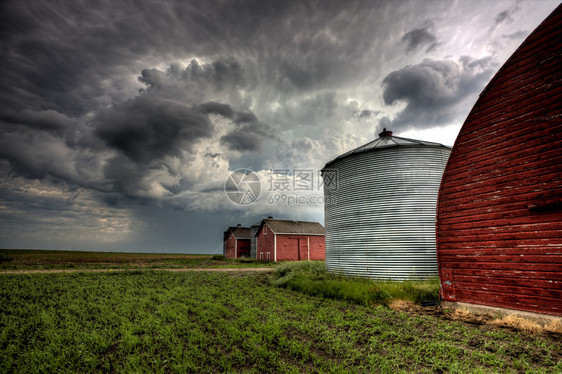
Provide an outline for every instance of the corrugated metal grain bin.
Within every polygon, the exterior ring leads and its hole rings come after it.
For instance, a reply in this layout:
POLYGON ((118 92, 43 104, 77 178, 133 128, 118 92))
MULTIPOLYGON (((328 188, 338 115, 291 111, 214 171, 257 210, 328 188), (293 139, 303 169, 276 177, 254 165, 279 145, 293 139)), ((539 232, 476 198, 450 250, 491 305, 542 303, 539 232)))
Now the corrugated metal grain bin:
POLYGON ((257 258, 257 248, 256 235, 261 223, 261 221, 250 227, 251 231, 251 241, 250 254, 250 258, 255 259, 257 258))
POLYGON ((451 149, 441 144, 398 137, 385 129, 376 140, 342 155, 327 163, 323 170, 326 244, 326 266, 328 271, 353 276, 383 279, 399 279, 422 278, 438 275, 435 238, 435 213, 437 196, 440 182, 451 149))
POLYGON ((443 300, 544 313, 562 316, 562 41, 562 6, 559 6, 523 43, 501 68, 482 93, 465 121, 453 148, 443 179, 438 202, 437 221, 438 256, 443 300))

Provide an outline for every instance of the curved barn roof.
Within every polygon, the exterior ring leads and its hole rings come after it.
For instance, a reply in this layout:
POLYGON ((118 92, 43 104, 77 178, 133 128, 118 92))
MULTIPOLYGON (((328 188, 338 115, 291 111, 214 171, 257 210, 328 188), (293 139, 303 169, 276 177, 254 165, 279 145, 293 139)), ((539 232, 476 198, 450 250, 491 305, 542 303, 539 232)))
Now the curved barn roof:
POLYGON ((562 4, 535 29, 499 70, 482 93, 469 114, 458 135, 442 179, 437 208, 437 250, 442 289, 441 294, 443 300, 503 307, 562 316, 562 215, 562 69, 562 4))

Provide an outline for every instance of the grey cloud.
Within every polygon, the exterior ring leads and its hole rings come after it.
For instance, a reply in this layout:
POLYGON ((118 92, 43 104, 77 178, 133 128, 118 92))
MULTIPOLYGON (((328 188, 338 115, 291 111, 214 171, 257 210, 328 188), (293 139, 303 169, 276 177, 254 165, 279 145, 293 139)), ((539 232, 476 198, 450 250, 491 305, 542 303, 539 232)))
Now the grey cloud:
POLYGON ((494 18, 494 24, 491 28, 490 31, 491 31, 499 26, 499 25, 504 24, 508 24, 514 22, 514 20, 512 17, 516 12, 520 10, 519 3, 520 1, 518 0, 509 8, 505 10, 498 13, 494 18))
MULTIPOLYGON (((0 43, 4 52, 0 70, 2 81, 0 99, 10 107, 18 110, 24 108, 39 110, 52 109, 75 117, 110 105, 130 95, 130 83, 120 78, 125 74, 132 74, 148 60, 148 56, 158 56, 174 53, 181 54, 208 55, 215 41, 228 39, 228 27, 219 26, 223 21, 211 19, 216 7, 206 2, 172 3, 165 4, 151 1, 124 1, 118 3, 103 1, 95 6, 84 4, 77 6, 71 2, 60 2, 54 3, 38 0, 32 3, 21 1, 6 1, 1 4, 0 43)), ((211 67, 194 63, 183 74, 189 73, 199 80, 212 79, 216 87, 223 87, 233 83, 242 84, 240 66, 228 60, 215 59, 211 67)), ((154 75, 146 77, 156 87, 154 75)), ((152 62, 157 63, 160 57, 154 57, 152 62)), ((238 9, 232 3, 231 10, 238 9)), ((218 17, 228 18, 226 13, 218 17)), ((239 7, 248 12, 248 7, 239 7)))
POLYGON ((0 133, 20 133, 29 132, 30 134, 43 133, 48 133, 63 139, 68 147, 78 148, 82 145, 87 144, 94 146, 90 138, 90 129, 82 122, 78 119, 69 117, 64 114, 54 110, 40 110, 24 109, 19 111, 7 110, 3 112, 0 109, 0 133))
POLYGON ((204 137, 209 137, 213 131, 213 127, 207 116, 192 107, 173 101, 151 97, 140 96, 134 99, 121 104, 98 116, 95 122, 96 127, 95 134, 109 146, 122 152, 134 161, 145 164, 169 154, 179 155, 180 150, 190 150, 193 143, 204 137))
POLYGON ((513 33, 507 34, 502 35, 502 38, 516 40, 522 40, 529 35, 529 31, 525 31, 519 30, 513 33))
POLYGON ((379 127, 396 128, 417 128, 447 124, 457 118, 459 111, 459 106, 465 99, 477 93, 482 89, 493 73, 489 58, 476 60, 464 56, 460 63, 449 60, 438 61, 427 59, 418 65, 409 66, 391 73, 385 77, 384 82, 383 100, 386 105, 391 105, 399 101, 404 101, 407 105, 394 119, 384 118, 379 122, 379 127))
POLYGON ((469 56, 460 56, 459 60, 465 72, 476 72, 486 70, 496 65, 490 56, 478 59, 474 59, 469 56))
POLYGON ((235 119, 234 119, 236 124, 247 123, 253 122, 257 122, 257 118, 254 113, 250 112, 238 112, 235 119))
POLYGON ((244 73, 242 68, 238 62, 233 60, 231 61, 224 61, 220 60, 213 62, 212 69, 208 67, 202 67, 196 64, 193 60, 190 65, 191 71, 191 80, 205 80, 207 81, 212 80, 217 88, 218 89, 222 89, 226 86, 243 87, 245 84, 244 73))
POLYGON ((4 160, 9 168, 8 174, 13 178, 19 176, 31 179, 50 181, 66 188, 79 186, 98 191, 109 191, 110 187, 100 175, 100 171, 102 167, 103 158, 85 149, 76 149, 71 147, 62 139, 51 133, 39 131, 24 131, 20 129, 4 133, 0 139, 0 160, 4 160))
POLYGON ((281 122, 286 129, 303 129, 312 127, 316 127, 316 131, 322 130, 330 125, 334 125, 334 122, 338 123, 347 118, 356 109, 345 106, 345 98, 338 95, 337 91, 331 91, 327 92, 323 92, 296 100, 289 100, 285 102, 283 106, 276 111, 275 116, 275 120, 281 122), (315 126, 320 124, 322 126, 315 126))
POLYGON ((143 191, 149 191, 150 187, 143 181, 143 177, 146 175, 148 167, 133 162, 128 158, 122 154, 118 154, 105 164, 103 171, 105 178, 110 181, 113 193, 114 191, 118 195, 111 194, 108 201, 117 206, 122 201, 124 197, 133 197, 140 200, 143 191))
POLYGON ((372 117, 373 114, 372 113, 370 110, 362 110, 360 114, 359 115, 360 118, 368 118, 372 117))
POLYGON ((109 39, 101 39, 94 36, 99 29, 110 28, 107 24, 96 24, 100 12, 86 7, 55 6, 51 3, 37 1, 31 6, 24 2, 3 2, 2 11, 1 33, 7 36, 0 42, 5 53, 0 69, 3 81, 0 99, 15 109, 28 108, 38 110, 51 109, 63 112, 68 115, 77 116, 94 108, 98 108, 109 103, 107 90, 100 76, 118 72, 119 66, 127 57, 123 55, 126 50, 114 48, 117 38, 109 39))
POLYGON ((432 21, 427 21, 422 27, 414 29, 406 33, 402 38, 403 41, 407 43, 406 52, 415 52, 421 45, 426 45, 426 52, 429 52, 435 49, 439 44, 437 38, 434 34, 434 25, 432 21))
MULTIPOLYGON (((3 52, 0 62, 0 175, 9 190, 15 180, 37 189, 81 191, 76 204, 87 194, 91 222, 97 222, 97 207, 113 206, 112 215, 143 203, 145 223, 154 220, 151 206, 163 207, 172 199, 179 209, 209 209, 216 206, 216 196, 199 189, 206 182, 219 186, 221 174, 235 167, 251 167, 258 171, 281 162, 290 167, 315 163, 363 143, 358 140, 322 147, 322 153, 306 154, 317 150, 320 137, 335 135, 363 137, 381 117, 379 102, 366 102, 383 76, 404 60, 404 49, 436 52, 441 30, 427 23, 404 30, 404 26, 442 14, 439 27, 451 28, 451 19, 468 21, 461 25, 479 41, 500 9, 483 1, 476 6, 455 2, 402 2, 398 7, 394 1, 220 1, 193 0, 186 2, 142 0, 84 2, 35 0, 7 0, 0 2, 0 47, 3 52)), ((457 120, 469 97, 473 97, 489 76, 489 61, 464 59, 451 63, 435 61, 399 70, 387 78, 384 88, 386 102, 404 102, 407 108, 395 117, 384 117, 380 122, 405 126, 457 120)), ((58 205, 25 192, 19 198, 50 208, 58 205)), ((510 10, 495 19, 502 27, 515 17, 510 10)), ((65 229, 73 223, 80 227, 83 215, 65 221, 65 229)), ((516 38, 513 24, 503 32, 506 38, 516 38)), ((132 235, 147 249, 141 230, 132 235)), ((61 209, 80 209, 79 205, 60 205, 61 209)), ((529 30, 532 24, 522 23, 516 26, 529 30)), ((493 52, 503 56, 498 47, 491 45, 493 52)), ((215 213, 207 220, 214 223, 215 213)), ((183 215, 173 216, 179 222, 183 215)), ((154 238, 155 246, 162 238, 154 238)))
MULTIPOLYGON (((204 65, 193 60, 184 70, 173 64, 164 71, 144 68, 138 80, 146 86, 136 97, 99 111, 88 118, 74 119, 54 110, 15 110, 0 112, 0 131, 14 134, 3 139, 12 142, 0 151, 0 157, 9 161, 13 173, 35 179, 58 178, 61 182, 107 192, 111 190, 123 196, 139 198, 151 190, 154 179, 149 176, 164 170, 177 180, 172 186, 163 181, 158 183, 173 195, 191 187, 185 184, 177 170, 168 168, 170 156, 179 159, 188 165, 194 151, 193 146, 203 139, 210 138, 220 127, 212 116, 219 116, 231 122, 234 128, 220 142, 231 149, 255 151, 259 150, 264 139, 271 138, 271 130, 268 125, 259 122, 257 116, 245 107, 235 111, 231 104, 215 101, 205 101, 207 97, 227 100, 233 97, 244 82, 243 70, 237 61, 220 59, 204 65), (37 142, 42 132, 51 134, 48 142, 37 142), (31 151, 21 146, 27 137, 33 141, 31 151), (68 157, 64 162, 57 161, 61 157, 68 157), (32 132, 34 137, 26 136, 25 132, 32 132), (45 157, 46 153, 53 156, 45 157)), ((107 200, 115 203, 117 197, 113 196, 107 200)))
POLYGON ((205 64, 200 64, 197 60, 192 60, 186 68, 182 70, 177 64, 172 64, 164 71, 156 69, 144 69, 141 73, 140 82, 146 84, 148 92, 157 92, 168 91, 168 93, 178 93, 172 88, 179 84, 183 84, 182 89, 186 88, 193 93, 200 95, 202 89, 206 92, 211 88, 216 91, 238 89, 246 85, 244 70, 239 62, 233 59, 219 59, 211 63, 205 64))
POLYGON ((75 126, 78 122, 56 111, 52 110, 36 111, 28 109, 25 109, 18 112, 12 111, 8 111, 0 114, 0 121, 21 125, 28 126, 35 129, 53 132, 62 134, 69 128, 75 126))
POLYGON ((494 19, 495 23, 497 24, 507 21, 508 23, 513 22, 513 20, 510 16, 510 12, 506 11, 499 12, 494 19))
POLYGON ((380 111, 376 111, 367 109, 366 110, 362 110, 358 115, 358 118, 361 119, 369 119, 374 117, 379 114, 380 114, 380 111))
POLYGON ((497 25, 503 23, 511 23, 514 21, 512 17, 513 14, 517 12, 520 8, 516 5, 515 6, 507 10, 505 10, 499 13, 495 16, 494 21, 497 25))
POLYGON ((205 156, 208 157, 213 158, 213 159, 218 157, 222 157, 224 155, 220 153, 206 153, 205 156))
POLYGON ((221 138, 221 143, 232 150, 243 152, 247 151, 251 152, 260 151, 265 140, 271 139, 276 140, 276 137, 268 125, 258 122, 253 122, 249 123, 246 123, 239 126, 235 129, 222 137, 221 138))
POLYGON ((220 153, 206 153, 205 156, 213 160, 213 166, 217 168, 219 167, 218 160, 224 159, 224 154, 220 153))
POLYGON ((208 102, 200 105, 198 107, 203 113, 212 114, 217 114, 222 116, 226 118, 233 118, 235 113, 233 109, 230 105, 221 103, 213 102, 208 102))
MULTIPOLYGON (((272 131, 268 125, 259 121, 256 115, 246 108, 236 109, 230 104, 217 101, 205 101, 206 97, 228 100, 236 96, 244 81, 243 70, 236 61, 230 59, 228 63, 221 60, 203 65, 193 60, 184 70, 173 64, 164 71, 155 69, 144 69, 139 80, 147 86, 138 96, 99 114, 93 121, 94 133, 109 148, 119 153, 109 160, 104 169, 104 175, 112 183, 114 190, 127 196, 140 197, 154 192, 154 175, 161 175, 162 170, 173 177, 171 182, 160 180, 156 183, 171 195, 176 195, 191 188, 193 182, 188 182, 168 161, 170 157, 178 159, 185 165, 189 165, 197 152, 193 147, 204 139, 209 139, 218 131, 230 129, 220 140, 220 144, 236 151, 259 151, 264 140, 272 138, 272 131)), ((219 168, 219 159, 212 156, 212 166, 219 168)), ((209 151, 201 156, 208 157, 209 151)))
MULTIPOLYGON (((294 160, 303 157, 303 155, 310 155, 315 148, 315 144, 311 139, 307 138, 300 139, 296 139, 289 143, 284 143, 277 151, 277 157, 281 162, 283 167, 289 167, 294 166, 294 160)), ((307 166, 311 168, 311 165, 307 166)))

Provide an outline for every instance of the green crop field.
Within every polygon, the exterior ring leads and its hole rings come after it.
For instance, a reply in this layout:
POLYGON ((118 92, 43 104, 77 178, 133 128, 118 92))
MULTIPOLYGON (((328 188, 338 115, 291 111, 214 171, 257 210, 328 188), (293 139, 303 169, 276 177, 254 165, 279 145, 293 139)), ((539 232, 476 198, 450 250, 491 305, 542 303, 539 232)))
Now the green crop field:
POLYGON ((136 253, 127 253, 79 251, 45 250, 18 250, 2 249, 0 253, 0 270, 32 270, 55 269, 103 269, 107 268, 118 269, 172 268, 229 267, 257 267, 270 266, 271 264, 248 259, 225 259, 221 256, 217 256, 197 254, 136 253))
POLYGON ((58 274, 0 274, 0 373, 71 372, 249 372, 262 373, 341 372, 374 373, 419 372, 439 373, 496 372, 562 372, 562 345, 559 334, 531 333, 487 325, 465 323, 431 315, 408 315, 383 306, 338 299, 295 290, 298 283, 278 285, 284 274, 274 282, 270 273, 134 271, 58 274))

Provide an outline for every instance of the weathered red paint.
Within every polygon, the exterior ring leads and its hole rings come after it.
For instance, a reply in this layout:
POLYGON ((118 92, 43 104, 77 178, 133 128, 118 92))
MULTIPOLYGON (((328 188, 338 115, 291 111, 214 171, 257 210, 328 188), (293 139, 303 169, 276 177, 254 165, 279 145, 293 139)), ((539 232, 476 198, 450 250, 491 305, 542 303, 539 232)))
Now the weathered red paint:
POLYGON ((225 240, 224 252, 224 256, 228 258, 235 258, 235 252, 236 240, 233 235, 230 232, 229 235, 226 241, 225 240))
POLYGON ((256 236, 257 238, 256 251, 256 255, 258 260, 270 261, 274 261, 274 252, 275 248, 274 241, 274 234, 268 226, 264 225, 258 232, 256 236))
POLYGON ((317 260, 325 260, 325 239, 324 235, 305 235, 283 234, 275 234, 266 223, 265 223, 257 233, 257 260, 282 261, 317 260))
POLYGON ((250 238, 244 238, 236 237, 235 233, 237 229, 236 227, 233 228, 229 228, 224 234, 225 238, 224 243, 223 255, 228 258, 233 258, 250 257, 250 238))
POLYGON ((236 239, 231 233, 228 238, 225 242, 224 256, 228 258, 233 258, 248 257, 250 254, 250 239, 236 239))
POLYGON ((277 243, 277 261, 290 260, 325 260, 325 236, 289 235, 276 235, 277 243))
POLYGON ((440 190, 437 211, 437 248, 443 300, 489 305, 557 315, 562 315, 562 76, 561 68, 562 38, 562 6, 559 6, 527 39, 502 67, 483 92, 464 123, 454 146, 445 170, 440 190))

